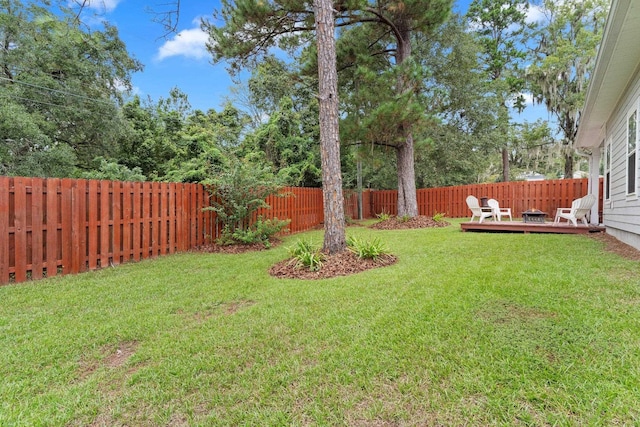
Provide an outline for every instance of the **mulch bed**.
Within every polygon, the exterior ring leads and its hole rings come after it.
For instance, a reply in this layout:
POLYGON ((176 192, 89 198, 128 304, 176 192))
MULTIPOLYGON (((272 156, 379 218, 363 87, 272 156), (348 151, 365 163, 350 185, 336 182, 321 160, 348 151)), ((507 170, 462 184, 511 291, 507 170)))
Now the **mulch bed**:
POLYGON ((589 236, 595 239, 604 243, 604 248, 606 251, 614 253, 626 259, 633 260, 640 260, 640 251, 633 247, 623 242, 612 236, 605 233, 590 233, 589 236))
POLYGON ((280 262, 273 266, 269 271, 272 276, 280 278, 313 279, 319 279, 350 275, 375 268, 384 267, 396 263, 397 259, 394 255, 383 255, 374 260, 372 259, 360 259, 357 255, 350 251, 345 252, 333 255, 326 255, 321 268, 317 271, 311 271, 306 268, 297 268, 295 259, 288 259, 280 262))
POLYGON ((262 243, 244 244, 223 245, 213 244, 203 245, 195 248, 194 250, 197 251, 209 253, 216 253, 239 254, 249 252, 266 250, 278 246, 282 241, 276 238, 271 238, 269 248, 262 243))
MULTIPOLYGON (((285 260, 277 264, 270 269, 270 274, 275 277, 284 278, 311 279, 318 279, 349 275, 375 268, 385 267, 393 264, 397 262, 397 258, 392 255, 381 256, 377 260, 365 259, 361 259, 349 250, 343 253, 334 255, 327 255, 322 266, 318 271, 312 272, 307 269, 296 267, 296 261, 292 259, 285 260)), ((423 216, 419 216, 405 220, 395 217, 373 224, 370 228, 382 230, 410 229, 436 227, 445 227, 451 224, 445 221, 434 221, 431 217, 423 216)))
POLYGON ((450 223, 446 221, 435 221, 432 217, 424 216, 418 216, 404 220, 402 217, 392 217, 386 220, 371 225, 370 228, 381 230, 415 229, 420 228, 445 227, 450 225, 450 223))

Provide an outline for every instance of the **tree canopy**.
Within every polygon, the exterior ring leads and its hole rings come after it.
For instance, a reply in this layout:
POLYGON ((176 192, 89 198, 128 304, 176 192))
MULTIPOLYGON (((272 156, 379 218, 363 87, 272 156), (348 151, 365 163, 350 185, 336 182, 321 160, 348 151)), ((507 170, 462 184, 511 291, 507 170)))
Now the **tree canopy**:
MULTIPOLYGON (((352 54, 352 65, 356 65, 356 59, 366 56, 377 56, 385 60, 377 66, 398 67, 391 85, 393 97, 380 107, 379 112, 385 111, 392 116, 393 121, 383 121, 391 126, 384 134, 391 135, 396 153, 399 198, 398 203, 398 214, 413 216, 417 215, 417 202, 415 188, 413 126, 412 114, 415 110, 414 98, 417 88, 415 74, 418 70, 410 59, 412 50, 412 34, 421 32, 429 33, 439 26, 451 12, 452 0, 408 1, 398 3, 394 1, 373 2, 358 0, 341 2, 332 9, 332 17, 337 28, 357 27, 357 31, 346 31, 340 34, 339 46, 343 37, 349 40, 359 37, 368 37, 360 43, 349 43, 350 46, 361 46, 361 50, 352 54)), ((221 8, 211 21, 205 22, 204 27, 210 34, 209 49, 212 53, 214 61, 226 60, 230 62, 232 72, 254 63, 269 55, 271 47, 277 47, 293 53, 302 47, 307 47, 315 29, 313 4, 305 1, 274 0, 270 1, 243 0, 237 1, 223 0, 221 8), (219 27, 216 22, 224 22, 219 27)))
POLYGON ((7 146, 0 161, 4 173, 22 173, 29 171, 31 175, 50 176, 64 176, 72 173, 74 167, 89 168, 94 157, 110 150, 123 130, 122 119, 118 108, 123 88, 129 88, 131 73, 142 68, 141 64, 130 56, 115 27, 106 23, 101 31, 88 31, 80 23, 77 16, 62 5, 57 15, 44 2, 7 0, 0 3, 0 44, 4 47, 0 51, 0 117, 17 117, 17 120, 2 120, 0 137, 7 146))
POLYGON ((601 39, 609 4, 609 0, 568 0, 561 2, 545 0, 543 4, 546 19, 537 30, 536 37, 537 45, 535 51, 536 57, 528 73, 536 100, 544 104, 557 120, 564 147, 565 166, 564 176, 572 178, 574 170, 574 141, 576 136, 580 113, 583 106, 590 76, 595 64, 597 49, 601 39))
MULTIPOLYGON (((534 168, 552 177, 572 177, 575 130, 607 10, 608 0, 541 1, 535 5, 524 0, 473 0, 464 18, 450 14, 452 0, 413 1, 409 2, 350 0, 332 3, 331 16, 334 27, 337 81, 336 95, 340 145, 330 176, 341 175, 345 189, 361 182, 372 188, 399 188, 399 215, 418 214, 414 188, 511 179, 534 168), (526 90, 549 109, 560 131, 560 142, 552 122, 516 123, 511 112, 524 106, 526 90), (527 8, 535 7, 546 14, 532 33, 527 8)), ((159 100, 128 96, 132 73, 143 69, 108 22, 89 26, 81 22, 83 1, 73 11, 65 0, 6 0, 0 6, 0 174, 137 180, 142 179, 202 182, 233 156, 268 166, 287 185, 319 186, 322 181, 320 103, 328 99, 319 94, 320 49, 313 2, 298 0, 224 0, 220 9, 202 25, 210 34, 209 49, 215 62, 225 60, 233 73, 250 67, 251 76, 238 84, 228 103, 219 109, 193 110, 186 94, 176 87, 159 100)))

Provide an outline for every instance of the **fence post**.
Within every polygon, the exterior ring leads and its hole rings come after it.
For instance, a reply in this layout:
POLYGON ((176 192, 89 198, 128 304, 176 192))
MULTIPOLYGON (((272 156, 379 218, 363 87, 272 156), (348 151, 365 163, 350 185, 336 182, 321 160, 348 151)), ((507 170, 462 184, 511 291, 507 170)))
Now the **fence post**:
POLYGON ((31 222, 31 275, 32 279, 39 279, 43 277, 43 212, 43 180, 40 178, 33 178, 31 188, 31 203, 32 207, 31 222))
POLYGON ((0 177, 0 284, 5 284, 9 282, 9 242, 10 238, 9 229, 9 204, 10 182, 10 178, 6 177, 0 177))
POLYGON ((15 279, 16 282, 22 282, 26 280, 27 246, 27 218, 26 181, 29 178, 16 177, 14 180, 14 205, 15 209, 14 218, 14 261, 15 265, 14 269, 15 279))
POLYGON ((110 224, 112 202, 110 198, 110 181, 102 180, 100 182, 100 266, 104 268, 109 265, 109 259, 111 254, 110 241, 112 234, 110 224))
POLYGON ((58 251, 59 247, 58 230, 58 223, 61 206, 58 197, 58 189, 60 185, 60 179, 56 178, 48 178, 46 181, 46 209, 44 213, 46 220, 46 277, 53 277, 57 275, 58 271, 58 251))

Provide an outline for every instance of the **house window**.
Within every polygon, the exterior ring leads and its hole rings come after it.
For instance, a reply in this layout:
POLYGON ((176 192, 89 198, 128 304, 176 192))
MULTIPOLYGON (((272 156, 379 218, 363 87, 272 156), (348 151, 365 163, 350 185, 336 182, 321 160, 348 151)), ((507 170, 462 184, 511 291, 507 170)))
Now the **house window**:
POLYGON ((636 192, 636 179, 637 171, 636 167, 637 149, 637 118, 638 114, 636 109, 628 117, 627 147, 627 195, 634 195, 636 192))
POLYGON ((611 140, 608 140, 605 146, 605 156, 604 171, 604 175, 605 179, 604 184, 605 200, 609 200, 610 198, 611 182, 610 184, 611 170, 611 140))

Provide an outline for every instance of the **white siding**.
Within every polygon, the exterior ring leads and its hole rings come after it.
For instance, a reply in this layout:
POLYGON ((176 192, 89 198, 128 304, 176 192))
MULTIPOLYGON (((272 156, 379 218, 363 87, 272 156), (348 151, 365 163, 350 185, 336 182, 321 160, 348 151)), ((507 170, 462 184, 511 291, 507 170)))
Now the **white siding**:
MULTIPOLYGON (((637 190, 634 196, 627 196, 626 192, 627 132, 627 121, 628 115, 634 107, 640 112, 640 73, 637 69, 632 82, 627 89, 624 96, 618 104, 614 113, 607 124, 607 137, 611 137, 612 145, 611 188, 611 198, 609 202, 605 201, 603 211, 604 221, 609 233, 621 240, 640 249, 640 201, 637 190)), ((636 157, 636 176, 640 178, 640 162, 636 157)))

